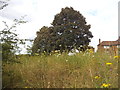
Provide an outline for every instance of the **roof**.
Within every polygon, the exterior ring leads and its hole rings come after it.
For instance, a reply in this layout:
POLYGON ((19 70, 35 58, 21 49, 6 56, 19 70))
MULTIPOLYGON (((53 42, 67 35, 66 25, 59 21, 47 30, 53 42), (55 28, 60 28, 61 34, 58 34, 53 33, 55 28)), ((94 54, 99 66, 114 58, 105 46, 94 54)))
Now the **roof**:
POLYGON ((103 41, 99 44, 98 45, 106 46, 119 45, 120 45, 120 42, 118 41, 103 41))
POLYGON ((120 35, 118 39, 118 40, 115 41, 119 41, 120 43, 120 35))
POLYGON ((119 40, 113 41, 102 41, 102 42, 97 45, 100 46, 98 45, 106 46, 111 46, 116 45, 120 45, 120 35, 118 39, 119 40))

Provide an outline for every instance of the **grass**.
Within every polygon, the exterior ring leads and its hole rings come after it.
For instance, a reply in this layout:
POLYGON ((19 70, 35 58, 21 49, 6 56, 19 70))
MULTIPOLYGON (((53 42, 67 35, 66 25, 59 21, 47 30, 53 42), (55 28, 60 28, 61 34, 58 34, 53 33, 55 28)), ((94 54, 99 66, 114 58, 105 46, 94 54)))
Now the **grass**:
POLYGON ((114 56, 111 56, 105 53, 77 53, 77 54, 72 56, 68 56, 67 53, 65 53, 61 55, 56 53, 57 54, 55 54, 48 56, 40 55, 42 56, 19 56, 18 61, 22 62, 20 63, 15 63, 11 62, 9 63, 3 62, 3 88, 118 88, 118 74, 117 70, 118 66, 118 59, 114 59, 114 56), (107 63, 111 63, 112 64, 107 64, 107 63))

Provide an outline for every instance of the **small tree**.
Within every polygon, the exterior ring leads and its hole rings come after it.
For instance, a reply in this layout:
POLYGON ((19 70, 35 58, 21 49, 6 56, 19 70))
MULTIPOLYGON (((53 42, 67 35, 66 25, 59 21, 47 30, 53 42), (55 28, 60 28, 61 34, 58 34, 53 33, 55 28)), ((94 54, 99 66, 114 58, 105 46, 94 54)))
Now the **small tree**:
POLYGON ((14 22, 15 22, 10 28, 4 20, 3 23, 4 23, 6 27, 1 31, 0 30, 1 43, 0 43, 2 47, 2 52, 1 50, 2 54, 2 59, 5 60, 13 60, 16 52, 20 52, 20 48, 19 48, 18 44, 25 44, 22 39, 21 41, 18 37, 18 34, 15 33, 16 29, 15 31, 16 26, 27 22, 25 21, 23 21, 24 16, 23 18, 22 16, 22 18, 18 20, 19 19, 15 19, 14 22))

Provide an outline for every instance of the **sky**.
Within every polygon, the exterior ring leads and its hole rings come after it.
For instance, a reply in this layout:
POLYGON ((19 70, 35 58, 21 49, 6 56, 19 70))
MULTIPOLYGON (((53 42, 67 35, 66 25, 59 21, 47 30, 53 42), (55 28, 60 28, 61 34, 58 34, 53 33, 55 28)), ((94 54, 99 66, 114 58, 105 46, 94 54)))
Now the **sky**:
MULTIPOLYGON (((26 15, 25 19, 23 19, 28 21, 28 22, 17 27, 17 33, 18 33, 20 38, 30 39, 34 39, 36 36, 36 31, 37 31, 44 26, 50 26, 53 20, 54 20, 54 16, 61 11, 61 8, 69 7, 73 7, 75 11, 76 10, 78 11, 86 18, 87 24, 91 25, 90 31, 91 31, 94 37, 91 40, 91 41, 90 45, 96 48, 97 50, 97 46, 99 42, 99 39, 101 39, 101 41, 114 41, 118 39, 118 4, 119 0, 8 0, 8 4, 8 6, 1 10, 0 11, 0 30, 1 30, 5 27, 2 21, 6 21, 9 26, 13 24, 13 20, 16 19, 20 19, 21 17, 26 15)), ((7 1, 7 0, 0 0, 3 1, 7 1)))

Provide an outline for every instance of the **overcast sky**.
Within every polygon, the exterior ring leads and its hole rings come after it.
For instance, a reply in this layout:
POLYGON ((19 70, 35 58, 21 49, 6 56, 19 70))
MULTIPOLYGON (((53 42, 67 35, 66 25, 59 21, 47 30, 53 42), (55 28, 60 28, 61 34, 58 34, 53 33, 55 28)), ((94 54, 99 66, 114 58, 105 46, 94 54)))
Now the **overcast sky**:
MULTIPOLYGON (((74 8, 74 9, 78 11, 86 18, 87 24, 91 24, 91 28, 90 30, 92 33, 94 37, 92 39, 90 45, 91 45, 96 48, 100 37, 101 41, 112 41, 117 40, 118 36, 118 1, 120 0, 10 0, 8 3, 10 4, 2 10, 0 10, 0 29, 1 31, 3 27, 4 29, 4 23, 3 25, 2 21, 6 21, 9 25, 12 24, 12 21, 17 18, 17 19, 21 18, 21 16, 27 15, 25 19, 26 20, 29 22, 25 24, 18 27, 17 28, 19 34, 21 38, 27 38, 34 39, 36 36, 36 31, 37 31, 44 26, 50 26, 50 22, 51 24, 53 20, 55 15, 61 11, 61 8, 65 8, 66 6, 70 7, 70 6, 74 8)), ((4 1, 6 0, 1 0, 4 1)))

